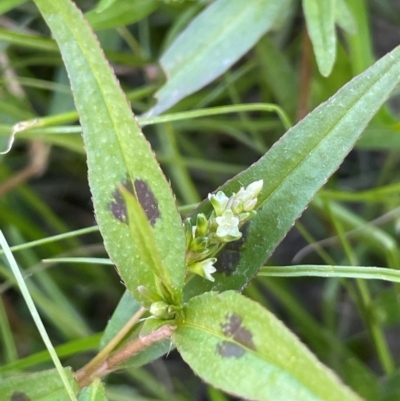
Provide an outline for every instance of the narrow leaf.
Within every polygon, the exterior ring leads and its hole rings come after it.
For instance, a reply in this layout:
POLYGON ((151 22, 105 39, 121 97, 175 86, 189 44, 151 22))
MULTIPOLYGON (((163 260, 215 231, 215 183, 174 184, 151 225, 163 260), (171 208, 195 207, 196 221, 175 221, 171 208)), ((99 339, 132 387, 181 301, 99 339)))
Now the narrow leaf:
MULTIPOLYGON (((56 369, 25 375, 22 375, 5 379, 0 381, 0 400, 13 400, 48 401, 54 400, 65 401, 69 401, 71 400, 56 369)), ((74 379, 70 368, 65 368, 64 371, 70 385, 77 395, 78 387, 77 383, 74 379)))
POLYGON ((357 32, 357 28, 356 23, 350 9, 347 5, 346 0, 336 0, 335 9, 335 18, 337 25, 350 34, 354 34, 357 32))
MULTIPOLYGON (((342 88, 326 103, 322 104, 283 136, 267 154, 245 171, 235 177, 221 188, 228 196, 254 181, 264 178, 264 187, 258 197, 260 208, 256 215, 244 229, 244 234, 241 240, 229 244, 218 256, 217 268, 219 273, 214 274, 215 282, 211 283, 201 278, 194 277, 188 284, 186 296, 190 297, 212 289, 223 291, 229 289, 241 290, 268 258, 316 193, 333 173, 350 150, 368 123, 400 81, 400 46, 342 88)), ((205 201, 192 214, 209 213, 211 209, 209 202, 205 201)))
POLYGON ((157 8, 159 4, 159 0, 104 0, 99 3, 97 7, 85 15, 94 30, 100 30, 113 28, 132 24, 145 18, 157 8))
POLYGON ((318 0, 303 0, 303 7, 308 31, 313 47, 320 73, 324 76, 328 76, 332 69, 336 55, 336 44, 335 21, 335 0, 326 0, 322 1, 318 0))
POLYGON ((189 301, 185 312, 185 316, 173 335, 173 340, 183 358, 199 376, 212 385, 237 396, 252 400, 265 401, 361 401, 359 397, 343 384, 339 380, 331 371, 320 363, 316 358, 275 316, 258 304, 233 291, 229 291, 222 293, 206 293, 189 301))
POLYGON ((99 13, 106 10, 107 9, 117 1, 118 0, 99 0, 96 6, 93 10, 94 11, 98 13, 99 13))
POLYGON ((212 3, 196 18, 189 25, 176 39, 168 49, 161 59, 161 65, 167 77, 167 82, 156 95, 158 100, 157 104, 148 114, 157 115, 168 109, 186 96, 205 86, 223 73, 254 45, 262 35, 274 27, 290 4, 291 0, 274 1, 270 0, 217 0, 212 3))
POLYGON ((301 277, 305 276, 318 277, 340 277, 349 278, 368 279, 383 280, 393 282, 400 282, 400 271, 388 268, 357 266, 341 266, 319 265, 294 265, 290 266, 264 266, 257 275, 263 276, 280 277, 301 277))
POLYGON ((66 66, 73 90, 75 103, 79 114, 88 158, 89 182, 93 198, 96 216, 108 253, 116 266, 127 287, 138 301, 148 305, 149 301, 141 295, 137 289, 139 285, 148 286, 150 290, 156 291, 153 273, 139 257, 126 220, 127 214, 125 202, 118 188, 121 184, 136 196, 145 212, 154 232, 155 241, 159 254, 175 288, 183 288, 184 275, 185 240, 180 217, 169 185, 162 173, 149 145, 143 136, 133 116, 129 105, 100 49, 98 42, 80 12, 70 0, 34 0, 53 33, 58 44, 66 66))
POLYGON ((123 186, 120 190, 124 198, 127 209, 127 220, 130 230, 132 238, 137 248, 137 253, 139 257, 153 273, 170 291, 170 293, 178 293, 178 305, 180 300, 180 295, 182 288, 177 289, 173 289, 171 281, 167 271, 165 269, 157 250, 155 243, 155 239, 151 225, 147 217, 138 200, 128 191, 123 186))

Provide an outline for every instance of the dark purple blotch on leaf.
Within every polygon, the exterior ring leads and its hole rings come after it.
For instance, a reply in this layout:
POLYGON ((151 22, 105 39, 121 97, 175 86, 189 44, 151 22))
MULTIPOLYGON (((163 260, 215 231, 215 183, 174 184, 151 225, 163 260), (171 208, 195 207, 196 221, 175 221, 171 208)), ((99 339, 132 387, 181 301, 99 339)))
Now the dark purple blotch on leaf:
MULTIPOLYGON (((122 184, 127 190, 135 196, 141 205, 151 225, 154 227, 156 220, 160 217, 160 213, 157 201, 149 186, 142 180, 138 179, 134 181, 134 186, 132 185, 132 181, 127 178, 122 184)), ((128 224, 127 207, 120 191, 117 187, 113 193, 113 200, 110 204, 110 209, 115 218, 124 223, 128 224)))
POLYGON ((11 397, 10 401, 30 401, 31 399, 25 393, 17 391, 15 391, 11 396, 11 397))
POLYGON ((160 213, 157 201, 153 193, 149 187, 144 181, 140 180, 135 180, 134 183, 136 195, 138 200, 146 214, 147 218, 153 227, 156 223, 156 219, 160 218, 160 213))
MULTIPOLYGON (((113 214, 115 218, 124 223, 128 223, 127 210, 126 205, 121 192, 117 187, 113 194, 113 200, 110 204, 110 209, 113 214)), ((130 193, 134 194, 132 182, 127 178, 122 184, 130 193)))
POLYGON ((246 240, 248 235, 248 231, 249 223, 247 223, 239 230, 242 232, 242 236, 239 240, 230 242, 226 244, 222 250, 218 255, 217 261, 214 266, 219 273, 223 273, 228 276, 235 272, 238 264, 239 264, 241 255, 240 250, 246 240))
POLYGON ((229 337, 230 337, 237 342, 248 348, 255 350, 255 347, 252 339, 254 335, 247 329, 242 325, 242 318, 238 315, 234 313, 226 315, 226 322, 221 325, 222 333, 229 337))
POLYGON ((217 353, 223 357, 228 358, 230 357, 239 358, 244 355, 246 351, 235 343, 227 341, 221 341, 223 342, 217 344, 217 353))

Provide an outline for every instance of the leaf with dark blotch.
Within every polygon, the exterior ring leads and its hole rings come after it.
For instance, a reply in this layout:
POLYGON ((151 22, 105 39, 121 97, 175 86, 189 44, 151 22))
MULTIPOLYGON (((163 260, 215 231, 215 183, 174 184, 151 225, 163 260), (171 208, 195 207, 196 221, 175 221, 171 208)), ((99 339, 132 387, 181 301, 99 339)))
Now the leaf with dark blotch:
MULTIPOLYGON (((128 224, 127 213, 127 209, 125 201, 120 190, 117 185, 112 195, 112 201, 109 206, 111 212, 116 219, 124 223, 128 224)), ((131 181, 127 178, 120 184, 128 191, 133 194, 133 186, 131 181)))
POLYGON ((247 234, 250 222, 239 228, 242 234, 241 238, 236 241, 229 242, 225 245, 217 256, 217 261, 214 266, 216 267, 218 273, 222 273, 227 276, 232 275, 235 271, 239 263, 240 259, 240 255, 241 249, 245 242, 247 237, 247 234))
MULTIPOLYGON (((156 248, 175 289, 179 293, 184 285, 186 244, 180 216, 176 208, 175 200, 169 184, 164 176, 149 144, 144 137, 134 117, 130 106, 89 25, 74 3, 69 0, 33 0, 38 8, 51 30, 52 34, 58 45, 70 80, 76 107, 79 114, 87 156, 89 181, 97 221, 108 253, 128 289, 138 301, 147 306, 151 303, 137 290, 140 285, 146 286, 151 291, 156 292, 157 288, 152 270, 140 259, 137 247, 132 239, 130 228, 121 222, 126 220, 126 213, 116 189, 121 184, 136 193, 153 227, 154 242, 152 246, 156 248)), ((151 9, 158 6, 157 1, 151 1, 151 9)))
MULTIPOLYGON (((136 197, 123 187, 118 188, 121 192, 127 208, 127 215, 131 237, 137 248, 138 257, 141 261, 153 274, 153 280, 146 280, 146 284, 153 283, 158 279, 168 291, 167 296, 172 295, 174 299, 165 298, 166 302, 175 304, 179 304, 181 297, 181 289, 174 289, 170 277, 161 259, 155 244, 155 237, 151 225, 145 212, 138 201, 136 197)), ((166 295, 161 293, 157 291, 159 295, 166 295)))
POLYGON ((271 313, 255 302, 234 291, 227 291, 220 294, 214 292, 206 293, 191 299, 184 310, 185 314, 174 333, 172 339, 183 358, 200 377, 211 385, 245 399, 261 401, 362 401, 359 397, 343 384, 329 369, 322 365, 310 351, 271 313))
MULTIPOLYGON (((150 187, 142 180, 137 179, 134 183, 134 188, 128 177, 122 183, 123 187, 137 198, 141 206, 145 212, 150 224, 154 227, 158 219, 161 217, 157 201, 150 187)), ((113 200, 110 204, 110 209, 115 218, 120 221, 128 224, 127 209, 125 201, 118 186, 114 191, 112 195, 113 200)))
POLYGON ((243 319, 238 315, 233 313, 226 315, 226 323, 221 324, 221 328, 224 335, 232 338, 233 340, 247 348, 255 350, 255 347, 252 338, 253 336, 251 332, 245 328, 242 324, 243 319))
MULTIPOLYGON (((235 258, 236 266, 232 274, 216 274, 214 283, 195 276, 185 288, 185 298, 189 299, 206 291, 214 290, 221 291, 232 289, 241 291, 256 274, 282 240, 317 192, 337 169, 344 158, 352 148, 370 120, 383 104, 400 81, 400 48, 399 46, 367 70, 348 83, 326 102, 320 105, 281 138, 260 160, 225 184, 220 189, 228 196, 255 181, 264 178, 264 186, 258 198, 261 208, 257 210, 257 214, 251 221, 245 243, 240 248, 240 258, 235 258)), ((210 213, 211 209, 209 202, 205 200, 192 214, 210 213)))
POLYGON ((152 191, 145 181, 138 179, 134 181, 135 194, 140 204, 145 212, 150 223, 153 227, 155 225, 158 218, 160 218, 160 213, 157 201, 152 191))
POLYGON ((31 399, 30 397, 26 395, 26 393, 18 391, 15 391, 11 396, 11 401, 31 401, 31 399))

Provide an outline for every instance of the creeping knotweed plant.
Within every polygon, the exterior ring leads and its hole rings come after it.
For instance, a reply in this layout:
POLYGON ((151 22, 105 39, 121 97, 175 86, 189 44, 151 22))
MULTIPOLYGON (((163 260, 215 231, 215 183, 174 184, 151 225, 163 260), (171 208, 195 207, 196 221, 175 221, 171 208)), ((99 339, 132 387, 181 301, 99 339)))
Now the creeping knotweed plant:
POLYGON ((212 274, 216 272, 214 265, 217 260, 214 256, 218 253, 224 244, 230 242, 240 239, 242 235, 240 231, 240 227, 253 217, 257 213, 254 209, 257 203, 257 197, 263 186, 263 179, 252 183, 245 188, 241 187, 239 191, 228 198, 224 192, 220 191, 215 194, 209 194, 208 198, 212 205, 214 210, 208 218, 202 213, 198 214, 196 220, 196 224, 192 226, 191 219, 186 219, 184 223, 187 247, 186 260, 187 272, 197 274, 211 281, 214 281, 212 274))

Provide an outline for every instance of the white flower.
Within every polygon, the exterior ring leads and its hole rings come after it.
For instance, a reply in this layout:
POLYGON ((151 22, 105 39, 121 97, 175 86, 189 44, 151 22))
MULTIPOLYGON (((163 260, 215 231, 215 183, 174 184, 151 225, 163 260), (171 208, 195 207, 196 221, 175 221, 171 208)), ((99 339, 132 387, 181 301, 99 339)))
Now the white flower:
POLYGON ((214 268, 214 263, 218 260, 215 258, 210 258, 196 263, 194 263, 188 266, 188 270, 205 278, 213 282, 215 281, 214 277, 211 275, 217 271, 215 267, 214 268))
POLYGON ((212 205, 214 209, 217 216, 221 216, 224 211, 229 200, 229 198, 222 191, 218 191, 217 194, 210 194, 209 193, 208 198, 212 205))
POLYGON ((233 240, 235 238, 237 239, 241 237, 241 234, 238 227, 239 223, 239 218, 234 215, 231 209, 227 209, 229 210, 225 210, 222 216, 216 218, 216 220, 218 227, 216 232, 216 236, 221 240, 226 239, 229 241, 233 240))

